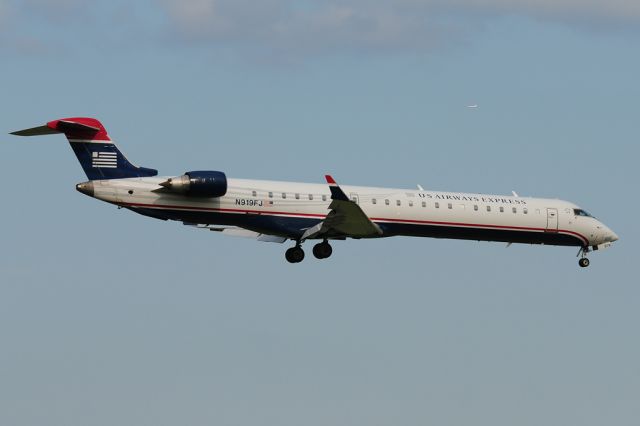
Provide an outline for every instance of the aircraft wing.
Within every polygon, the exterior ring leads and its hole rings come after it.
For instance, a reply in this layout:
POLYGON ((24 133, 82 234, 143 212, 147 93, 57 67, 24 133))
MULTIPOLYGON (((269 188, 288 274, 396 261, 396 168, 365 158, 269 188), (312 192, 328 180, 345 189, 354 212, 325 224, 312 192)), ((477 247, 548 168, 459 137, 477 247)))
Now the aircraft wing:
POLYGON ((233 226, 220 226, 205 224, 200 224, 183 222, 184 225, 194 227, 198 229, 206 229, 212 231, 219 232, 225 235, 239 237, 252 238, 262 242, 268 242, 281 243, 285 242, 287 238, 266 234, 263 234, 242 228, 233 226))
POLYGON ((379 226, 370 220, 358 204, 348 198, 344 192, 330 175, 326 175, 325 177, 330 187, 332 203, 329 206, 330 211, 322 222, 306 230, 302 236, 301 241, 311 238, 331 238, 350 237, 354 238, 371 237, 379 236, 383 233, 379 226))

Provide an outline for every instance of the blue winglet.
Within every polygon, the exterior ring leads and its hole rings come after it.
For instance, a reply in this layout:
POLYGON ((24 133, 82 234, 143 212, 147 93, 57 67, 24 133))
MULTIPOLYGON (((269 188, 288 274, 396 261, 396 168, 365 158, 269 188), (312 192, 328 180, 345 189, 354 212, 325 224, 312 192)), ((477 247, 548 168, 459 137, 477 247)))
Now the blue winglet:
POLYGON ((325 175, 325 178, 329 186, 331 193, 331 197, 333 200, 348 201, 350 200, 338 185, 331 175, 325 175))

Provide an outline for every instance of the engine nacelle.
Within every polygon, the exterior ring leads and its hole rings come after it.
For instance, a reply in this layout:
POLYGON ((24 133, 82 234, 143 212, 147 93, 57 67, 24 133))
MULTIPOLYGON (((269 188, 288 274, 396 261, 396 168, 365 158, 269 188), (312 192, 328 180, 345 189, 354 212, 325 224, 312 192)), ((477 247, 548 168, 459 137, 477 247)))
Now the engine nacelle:
POLYGON ((181 193, 189 196, 200 197, 207 197, 211 198, 224 196, 227 191, 227 181, 226 176, 223 172, 215 171, 190 171, 180 176, 169 179, 159 184, 172 192, 181 193))

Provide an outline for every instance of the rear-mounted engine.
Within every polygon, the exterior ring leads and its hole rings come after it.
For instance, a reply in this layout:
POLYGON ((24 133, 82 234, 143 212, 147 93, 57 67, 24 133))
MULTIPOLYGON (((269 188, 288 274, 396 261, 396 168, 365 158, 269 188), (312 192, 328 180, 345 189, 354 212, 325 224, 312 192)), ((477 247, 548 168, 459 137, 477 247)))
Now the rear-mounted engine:
POLYGON ((191 171, 177 177, 170 178, 164 182, 160 183, 161 186, 172 192, 179 193, 195 197, 207 197, 211 198, 224 196, 227 191, 227 181, 226 176, 223 172, 215 171, 191 171))

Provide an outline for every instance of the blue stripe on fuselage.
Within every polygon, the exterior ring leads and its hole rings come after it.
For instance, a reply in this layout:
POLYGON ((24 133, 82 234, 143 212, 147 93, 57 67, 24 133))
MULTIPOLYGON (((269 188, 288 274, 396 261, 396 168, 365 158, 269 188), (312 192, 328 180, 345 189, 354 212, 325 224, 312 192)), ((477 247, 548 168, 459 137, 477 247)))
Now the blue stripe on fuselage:
POLYGON ((173 220, 191 223, 236 226, 262 233, 284 236, 295 239, 300 238, 306 229, 315 225, 321 221, 321 218, 288 217, 282 216, 239 213, 211 212, 176 210, 155 209, 134 207, 127 207, 134 212, 159 219, 173 220))
MULTIPOLYGON (((383 231, 382 237, 399 236, 410 236, 455 239, 520 243, 571 246, 584 246, 583 242, 576 236, 553 232, 542 232, 530 230, 497 229, 439 225, 376 222, 383 231)), ((269 214, 256 214, 175 210, 131 207, 127 207, 137 213, 159 219, 181 221, 191 223, 219 225, 236 226, 262 233, 283 236, 293 239, 297 239, 301 237, 305 230, 319 223, 323 218, 281 216, 269 214)))

